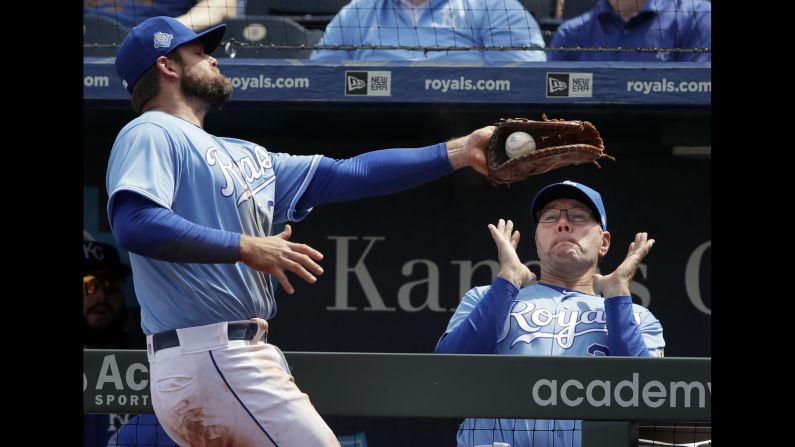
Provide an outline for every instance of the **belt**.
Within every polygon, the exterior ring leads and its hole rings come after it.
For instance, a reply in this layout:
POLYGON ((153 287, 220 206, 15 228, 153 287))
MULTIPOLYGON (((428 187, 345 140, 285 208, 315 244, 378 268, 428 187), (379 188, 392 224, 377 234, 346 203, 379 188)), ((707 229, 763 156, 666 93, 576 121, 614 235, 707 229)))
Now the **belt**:
MULTIPOLYGON (((258 328, 257 323, 251 322, 230 322, 228 326, 227 332, 229 340, 251 340, 257 334, 258 328)), ((154 352, 164 349, 179 346, 179 338, 176 330, 171 330, 158 333, 152 335, 152 343, 154 352)), ((265 332, 262 339, 267 343, 267 332, 265 332)))

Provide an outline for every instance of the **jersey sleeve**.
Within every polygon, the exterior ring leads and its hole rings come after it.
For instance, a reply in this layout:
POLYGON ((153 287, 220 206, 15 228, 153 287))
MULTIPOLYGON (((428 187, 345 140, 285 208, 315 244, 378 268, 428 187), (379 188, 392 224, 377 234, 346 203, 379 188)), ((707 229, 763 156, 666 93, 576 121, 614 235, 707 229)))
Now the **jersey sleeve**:
POLYGON ((449 333, 465 321, 472 311, 478 304, 490 287, 476 287, 469 290, 462 298, 454 314, 451 318, 445 331, 445 333, 449 333))
POLYGON ((297 209, 298 202, 306 190, 317 169, 321 155, 291 155, 283 153, 270 153, 276 178, 273 222, 277 224, 289 221, 300 221, 311 212, 312 208, 302 209, 297 209))
POLYGON ((476 353, 491 354, 495 352, 501 329, 505 326, 506 316, 510 310, 511 304, 520 290, 510 282, 501 277, 497 276, 490 287, 483 287, 472 289, 466 294, 449 325, 447 330, 438 341, 435 352, 442 353, 476 353), (460 310, 463 318, 457 317, 460 310))
POLYGON ((647 309, 636 304, 633 304, 634 312, 640 312, 640 321, 639 323, 641 335, 648 351, 653 357, 663 357, 665 344, 662 326, 658 319, 647 309))
POLYGON ((180 157, 177 147, 162 127, 152 123, 141 123, 125 131, 117 137, 110 156, 106 180, 108 195, 108 215, 112 215, 112 210, 117 192, 126 190, 137 193, 163 207, 171 209, 180 175, 180 157))

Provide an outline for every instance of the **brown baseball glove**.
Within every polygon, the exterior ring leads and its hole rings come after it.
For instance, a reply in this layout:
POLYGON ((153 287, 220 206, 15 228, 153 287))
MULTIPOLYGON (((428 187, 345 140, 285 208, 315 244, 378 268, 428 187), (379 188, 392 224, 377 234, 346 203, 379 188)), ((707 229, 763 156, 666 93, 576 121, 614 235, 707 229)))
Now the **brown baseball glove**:
POLYGON ((488 178, 494 184, 508 184, 525 179, 531 175, 544 173, 564 166, 591 163, 600 168, 596 160, 603 157, 615 161, 615 158, 605 153, 603 141, 595 127, 590 122, 573 120, 548 119, 544 113, 542 121, 535 121, 523 118, 503 119, 495 123, 496 128, 487 146, 487 156, 488 178), (523 131, 531 135, 536 145, 536 150, 528 154, 510 158, 506 153, 505 144, 510 134, 518 131, 523 131))

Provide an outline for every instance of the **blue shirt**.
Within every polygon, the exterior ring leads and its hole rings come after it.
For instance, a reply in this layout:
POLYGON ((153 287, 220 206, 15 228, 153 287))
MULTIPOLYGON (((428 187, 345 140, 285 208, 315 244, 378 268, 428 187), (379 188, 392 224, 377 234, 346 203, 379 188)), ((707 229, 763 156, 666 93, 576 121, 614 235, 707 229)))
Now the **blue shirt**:
MULTIPOLYGON (((421 5, 412 7, 402 4, 400 0, 353 0, 340 11, 328 25, 318 45, 444 47, 468 48, 473 47, 544 47, 544 41, 537 23, 529 12, 516 0, 429 0, 421 5)), ((475 50, 431 51, 396 49, 348 49, 344 50, 315 50, 310 57, 314 60, 415 60, 476 61, 546 61, 544 51, 479 51, 475 50)))
MULTIPOLYGON (((297 204, 316 170, 321 155, 299 156, 269 152, 264 148, 248 141, 213 136, 197 126, 176 116, 152 110, 134 119, 121 130, 114 143, 107 172, 108 214, 113 216, 114 201, 119 191, 133 191, 199 225, 248 235, 268 236, 274 224, 303 219, 312 209, 297 209, 297 204)), ((247 320, 253 317, 268 319, 277 313, 270 278, 241 262, 217 264, 167 262, 130 252, 136 296, 141 306, 142 329, 147 334, 226 321, 247 320)))
MULTIPOLYGON (((641 10, 626 22, 613 10, 607 0, 599 0, 594 8, 582 15, 565 22, 556 30, 550 45, 553 48, 596 47, 613 48, 711 48, 711 3, 701 0, 648 0, 641 10)), ((656 52, 618 51, 550 51, 548 58, 552 61, 612 61, 711 62, 711 52, 678 52, 662 51, 656 52)))
MULTIPOLYGON (((608 319, 616 316, 608 314, 604 298, 575 291, 539 284, 519 289, 497 337, 494 353, 509 355, 530 355, 601 356, 610 355, 607 329, 608 319)), ((581 420, 551 420, 470 418, 463 421, 457 434, 457 446, 462 447, 490 445, 494 442, 505 442, 514 447, 526 447, 581 446, 581 420)), ((648 310, 632 303, 632 315, 647 349, 652 356, 663 356, 665 343, 660 322, 648 310)), ((465 294, 450 321, 446 333, 462 324, 467 324, 468 316, 488 292, 491 286, 473 288, 465 294)))
POLYGON ((197 2, 196 0, 159 0, 155 2, 151 1, 131 0, 84 0, 84 14, 102 16, 116 21, 127 27, 132 27, 149 18, 157 16, 161 16, 178 17, 184 14, 194 6, 197 2))
MULTIPOLYGON (((159 0, 155 1, 149 0, 84 0, 84 15, 105 17, 116 21, 127 27, 132 27, 151 17, 160 16, 178 17, 184 15, 197 4, 198 0, 159 0)), ((237 5, 237 14, 242 17, 245 13, 245 0, 238 0, 237 5)), ((204 6, 206 8, 216 6, 204 6)))

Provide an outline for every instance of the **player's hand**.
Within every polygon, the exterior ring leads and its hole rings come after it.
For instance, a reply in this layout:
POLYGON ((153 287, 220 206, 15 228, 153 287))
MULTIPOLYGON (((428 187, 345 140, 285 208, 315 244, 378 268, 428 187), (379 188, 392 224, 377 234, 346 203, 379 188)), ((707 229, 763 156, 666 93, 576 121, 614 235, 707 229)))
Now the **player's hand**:
POLYGON ((291 227, 288 223, 282 233, 274 236, 262 237, 254 237, 246 235, 241 235, 240 246, 240 261, 259 271, 267 273, 275 277, 287 293, 294 294, 294 289, 287 278, 286 271, 291 271, 307 282, 316 283, 316 275, 323 274, 323 269, 315 262, 323 259, 322 253, 305 244, 296 243, 288 241, 293 233, 291 227))
POLYGON ((593 279, 593 287, 596 294, 600 294, 606 298, 618 296, 630 296, 629 285, 637 270, 638 266, 648 253, 655 242, 654 238, 649 240, 646 232, 636 233, 635 239, 629 246, 628 253, 624 261, 617 267, 615 271, 607 275, 594 274, 593 279))
POLYGON ((489 224, 488 228, 495 242, 497 247, 500 266, 499 276, 511 282, 518 288, 526 287, 536 282, 536 276, 526 265, 522 264, 516 251, 520 238, 519 230, 513 232, 513 222, 510 220, 499 219, 497 225, 489 224))
POLYGON ((451 140, 447 142, 448 159, 454 169, 468 166, 483 175, 487 175, 486 150, 490 139, 496 127, 494 126, 487 126, 474 131, 469 135, 451 140))

